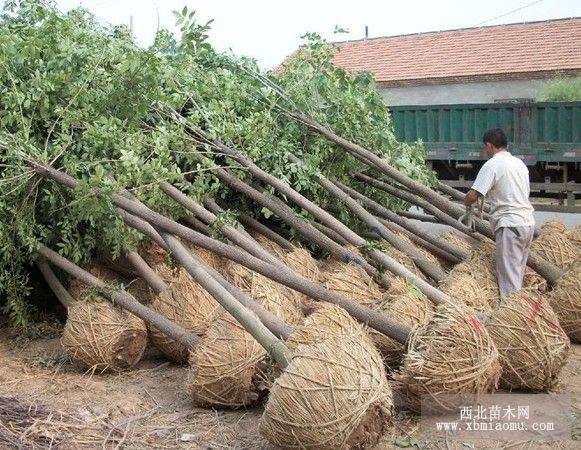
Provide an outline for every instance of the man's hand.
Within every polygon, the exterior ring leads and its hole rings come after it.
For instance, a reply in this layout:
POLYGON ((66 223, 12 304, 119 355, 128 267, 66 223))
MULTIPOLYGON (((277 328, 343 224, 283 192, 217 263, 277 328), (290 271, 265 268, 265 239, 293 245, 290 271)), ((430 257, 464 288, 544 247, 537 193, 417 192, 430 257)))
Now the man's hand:
POLYGON ((473 204, 477 202, 478 199, 481 194, 477 191, 473 189, 470 189, 466 195, 464 201, 464 205, 468 208, 470 208, 473 204))
POLYGON ((473 214, 473 210, 471 206, 467 206, 466 211, 463 215, 458 218, 458 221, 467 227, 475 231, 474 219, 473 214))

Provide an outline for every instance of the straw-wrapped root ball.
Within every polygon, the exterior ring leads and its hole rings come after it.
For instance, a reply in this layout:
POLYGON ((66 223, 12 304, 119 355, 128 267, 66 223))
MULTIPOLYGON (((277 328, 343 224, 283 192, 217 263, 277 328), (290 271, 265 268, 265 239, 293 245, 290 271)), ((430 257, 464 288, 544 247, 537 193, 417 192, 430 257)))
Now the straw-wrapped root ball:
POLYGON ((256 404, 266 390, 267 386, 267 378, 266 351, 258 343, 234 318, 224 311, 212 323, 202 341, 191 353, 189 362, 192 369, 188 382, 189 393, 194 403, 199 406, 225 407, 230 408, 248 407, 256 404))
POLYGON ((541 234, 550 234, 548 233, 564 234, 567 230, 567 228, 563 221, 559 220, 551 220, 544 223, 541 227, 541 234))
POLYGON ((498 303, 499 295, 499 290, 494 267, 481 255, 475 253, 472 258, 456 265, 449 273, 439 289, 468 306, 480 311, 489 311, 492 307, 498 303))
MULTIPOLYGON (((297 248, 285 254, 284 259, 284 263, 291 269, 311 281, 318 281, 319 277, 319 270, 317 262, 305 248, 297 248)), ((314 301, 304 294, 297 291, 292 291, 301 304, 303 312, 309 312, 313 310, 314 306, 314 301)))
POLYGON ((301 300, 296 294, 296 292, 285 286, 278 284, 271 280, 259 274, 255 274, 252 289, 249 294, 266 309, 290 325, 295 325, 301 323, 304 319, 301 300))
MULTIPOLYGON (((199 335, 203 336, 214 318, 222 309, 209 293, 193 280, 184 268, 173 271, 166 266, 161 272, 169 285, 168 289, 155 297, 150 306, 155 311, 186 329, 199 335)), ((189 355, 189 349, 183 345, 166 336, 154 327, 149 327, 152 344, 157 348, 169 359, 178 363, 187 363, 189 355)), ((158 264, 157 269, 163 269, 158 264)))
POLYGON ((291 349, 295 349, 300 345, 307 345, 321 342, 333 336, 346 336, 364 333, 362 326, 357 322, 343 309, 339 306, 327 303, 317 303, 313 312, 307 316, 302 324, 295 327, 292 333, 286 342, 287 346, 291 349))
POLYGON ((314 281, 318 280, 319 272, 317 262, 307 250, 303 248, 298 247, 293 250, 285 254, 284 259, 285 264, 291 269, 308 279, 314 281))
POLYGON ((351 253, 351 255, 362 260, 366 260, 360 248, 351 244, 349 244, 344 247, 347 252, 351 253))
POLYGON ((388 254, 389 256, 407 269, 418 277, 426 281, 427 279, 423 272, 416 265, 414 261, 410 256, 403 252, 397 249, 389 244, 385 243, 384 248, 384 252, 388 254))
POLYGON ((276 380, 271 390, 260 424, 260 431, 272 444, 284 448, 321 449, 356 448, 367 448, 375 445, 392 422, 392 396, 381 357, 365 336, 355 335, 334 337, 313 345, 302 345, 297 348, 290 363, 276 380))
POLYGON ((543 391, 554 387, 558 381, 561 370, 566 361, 570 348, 569 340, 563 330, 559 325, 556 315, 542 295, 536 292, 525 290, 521 290, 504 297, 500 305, 487 317, 486 326, 497 347, 502 368, 501 381, 501 386, 508 389, 514 389, 530 391, 543 391))
POLYGON ((293 291, 239 264, 232 262, 228 262, 226 270, 226 277, 236 286, 254 299, 269 311, 290 325, 302 323, 303 317, 300 300, 293 291))
POLYGON ((542 232, 540 236, 534 240, 531 246, 531 250, 540 256, 562 269, 565 270, 581 255, 575 245, 568 239, 565 233, 551 232, 542 232))
POLYGON ((396 232, 395 234, 401 239, 405 241, 408 245, 416 250, 421 253, 423 257, 429 261, 437 267, 441 265, 440 264, 438 258, 424 247, 415 243, 408 235, 403 232, 396 232))
POLYGON ((472 252, 474 248, 474 245, 460 234, 455 232, 448 232, 440 235, 440 239, 444 240, 449 243, 455 245, 468 252, 472 252))
POLYGON ((413 330, 408 342, 408 348, 399 372, 394 377, 404 405, 411 410, 420 411, 422 397, 431 398, 434 403, 431 407, 445 410, 451 407, 446 400, 445 395, 480 394, 493 392, 496 388, 500 374, 500 365, 498 359, 498 352, 491 337, 471 309, 447 302, 437 307, 432 321, 426 325, 413 330))
POLYGON ((560 324, 573 343, 581 343, 581 258, 573 264, 570 270, 565 273, 558 281, 557 285, 548 295, 548 299, 550 304, 557 316, 560 324))
POLYGON ((224 268, 224 258, 210 251, 195 245, 191 245, 190 249, 193 255, 197 257, 205 263, 211 268, 221 274, 223 274, 224 268))
MULTIPOLYGON (((200 406, 226 407, 230 408, 247 407, 254 405, 268 389, 272 382, 273 369, 266 362, 266 352, 250 334, 224 310, 215 319, 207 330, 203 340, 190 354, 190 364, 193 370, 189 381, 189 391, 194 403, 200 406)), ((266 309, 289 324, 294 324, 302 321, 302 316, 297 306, 284 296, 274 283, 264 277, 237 264, 232 263, 228 265, 227 275, 239 288, 251 296, 266 309)))
MULTIPOLYGON (((127 311, 117 307, 107 300, 97 295, 93 290, 77 280, 73 280, 68 289, 69 293, 76 300, 68 309, 68 316, 61 340, 64 347, 74 363, 80 367, 98 372, 115 371, 121 371, 129 369, 139 362, 147 345, 147 331, 145 323, 140 319, 127 311)), ((119 284, 119 279, 115 273, 105 268, 96 266, 90 269, 90 273, 100 279, 114 286, 119 284)))
POLYGON ((284 258, 285 250, 277 243, 263 235, 259 233, 252 233, 252 237, 266 250, 274 256, 280 258, 284 258))
POLYGON ((147 331, 144 322, 133 314, 114 306, 106 300, 99 298, 92 298, 85 301, 79 299, 68 308, 68 316, 61 340, 64 347, 74 363, 84 369, 91 370, 96 372, 121 371, 129 369, 139 362, 146 347, 147 341, 147 331))
MULTIPOLYGON (((432 319, 434 310, 432 304, 423 294, 412 287, 408 286, 404 279, 398 278, 392 279, 392 285, 382 301, 375 309, 389 317, 405 325, 412 327, 426 325, 432 319)), ((404 345, 381 333, 374 330, 370 330, 370 335, 376 346, 382 355, 387 365, 392 368, 399 366, 401 362, 406 349, 404 345)))
POLYGON ((145 245, 139 252, 140 256, 147 262, 147 264, 153 268, 161 264, 167 264, 170 260, 168 253, 159 245, 152 241, 145 245))
POLYGON ((353 263, 346 264, 338 261, 333 261, 327 265, 326 269, 320 273, 320 281, 328 289, 343 295, 356 301, 366 306, 372 306, 381 300, 383 296, 380 288, 372 279, 363 268, 353 263))
POLYGON ((581 226, 578 226, 568 231, 567 230, 566 236, 569 241, 570 242, 576 247, 578 252, 581 252, 581 226))
POLYGON ((540 275, 534 270, 527 266, 525 270, 522 286, 523 288, 543 293, 547 292, 548 288, 548 284, 547 280, 540 275))

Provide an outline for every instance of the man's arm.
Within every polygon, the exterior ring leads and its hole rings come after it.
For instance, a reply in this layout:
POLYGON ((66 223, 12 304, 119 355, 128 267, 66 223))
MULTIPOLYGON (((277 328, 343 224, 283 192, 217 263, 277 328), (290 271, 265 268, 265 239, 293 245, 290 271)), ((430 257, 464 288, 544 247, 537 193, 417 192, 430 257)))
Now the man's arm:
POLYGON ((493 186, 495 179, 495 170, 493 165, 491 165, 489 161, 481 168, 471 188, 465 197, 464 204, 468 209, 476 202, 477 202, 480 196, 485 196, 493 186))
POLYGON ((481 194, 477 191, 473 189, 470 189, 468 193, 465 196, 464 201, 464 205, 468 208, 474 204, 478 199, 481 194))

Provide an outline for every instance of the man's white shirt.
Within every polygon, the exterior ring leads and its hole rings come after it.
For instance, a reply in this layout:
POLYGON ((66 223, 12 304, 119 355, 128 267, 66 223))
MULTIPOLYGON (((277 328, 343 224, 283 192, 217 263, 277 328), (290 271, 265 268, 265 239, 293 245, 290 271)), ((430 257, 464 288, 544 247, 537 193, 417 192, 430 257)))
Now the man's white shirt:
POLYGON ((482 166, 472 187, 476 191, 485 196, 491 207, 490 213, 492 217, 491 223, 494 231, 501 227, 533 226, 535 223, 533 215, 534 210, 529 200, 530 189, 528 169, 523 162, 506 151, 502 151, 497 153, 482 166))

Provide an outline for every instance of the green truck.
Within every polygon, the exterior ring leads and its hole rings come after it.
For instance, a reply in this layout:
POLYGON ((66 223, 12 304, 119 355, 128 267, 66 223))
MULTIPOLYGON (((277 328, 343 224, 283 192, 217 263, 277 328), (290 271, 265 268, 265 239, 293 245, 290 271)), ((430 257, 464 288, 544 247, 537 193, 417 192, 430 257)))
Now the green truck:
POLYGON ((427 151, 428 159, 442 180, 454 187, 468 188, 485 159, 483 154, 482 135, 489 128, 502 128, 507 134, 509 141, 509 150, 528 164, 531 174, 531 187, 533 191, 551 194, 561 193, 567 195, 570 204, 576 194, 581 192, 581 102, 516 102, 511 103, 430 105, 422 106, 399 106, 391 108, 393 125, 398 139, 405 142, 423 141, 427 151))

